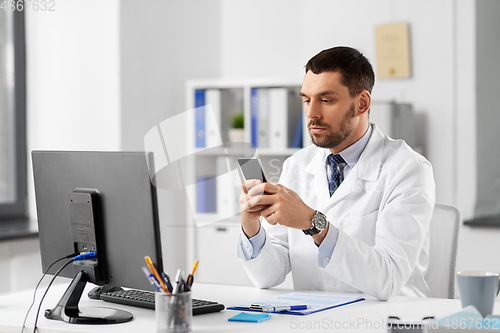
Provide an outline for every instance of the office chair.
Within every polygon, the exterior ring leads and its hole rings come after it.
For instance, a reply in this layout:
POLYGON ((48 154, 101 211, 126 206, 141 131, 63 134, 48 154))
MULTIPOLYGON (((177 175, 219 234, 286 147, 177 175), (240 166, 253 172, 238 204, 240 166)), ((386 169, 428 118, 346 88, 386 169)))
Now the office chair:
POLYGON ((431 297, 436 298, 446 298, 453 299, 455 292, 456 258, 457 257, 458 237, 461 219, 460 211, 454 207, 436 203, 434 209, 430 223, 430 234, 429 265, 425 277, 431 292, 431 297))

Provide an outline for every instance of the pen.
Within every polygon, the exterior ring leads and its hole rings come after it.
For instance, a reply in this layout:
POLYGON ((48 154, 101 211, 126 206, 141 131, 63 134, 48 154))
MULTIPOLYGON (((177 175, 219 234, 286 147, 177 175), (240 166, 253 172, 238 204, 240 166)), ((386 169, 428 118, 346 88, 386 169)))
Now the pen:
POLYGON ((182 270, 180 269, 178 269, 175 280, 176 284, 173 291, 173 294, 176 294, 182 291, 183 291, 183 285, 182 270))
MULTIPOLYGON (((178 269, 175 279, 175 283, 176 283, 172 293, 173 295, 171 302, 171 308, 170 306, 171 311, 181 311, 183 310, 179 308, 180 306, 179 302, 180 300, 177 294, 183 292, 184 290, 184 281, 182 276, 183 274, 181 269, 178 269)), ((182 318, 177 317, 179 316, 170 315, 167 317, 170 317, 168 326, 169 324, 169 327, 173 319, 174 323, 174 327, 175 326, 177 321, 182 318)))
POLYGON ((309 307, 306 305, 300 305, 282 306, 262 305, 253 305, 252 304, 251 309, 255 309, 260 310, 264 312, 275 312, 292 311, 301 310, 305 310, 309 307))
POLYGON ((160 284, 154 276, 149 270, 147 267, 143 266, 142 265, 142 269, 152 286, 156 292, 163 292, 163 291, 160 284))
POLYGON ((145 256, 145 260, 151 272, 159 282, 163 290, 163 291, 168 292, 168 291, 163 282, 163 281, 157 271, 152 262, 150 257, 149 256, 145 256))
POLYGON ((164 271, 163 273, 162 271, 161 276, 164 282, 166 287, 171 294, 173 290, 173 289, 172 285, 168 276, 164 271))

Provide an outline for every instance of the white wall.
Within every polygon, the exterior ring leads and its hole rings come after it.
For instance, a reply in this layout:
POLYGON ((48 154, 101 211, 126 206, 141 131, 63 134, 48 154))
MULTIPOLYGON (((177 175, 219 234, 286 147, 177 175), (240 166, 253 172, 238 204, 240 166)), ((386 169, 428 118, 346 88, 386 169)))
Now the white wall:
MULTIPOLYGON (((27 106, 27 116, 28 152, 35 149, 58 150, 120 150, 120 117, 119 81, 119 0, 102 1, 96 0, 66 0, 57 2, 52 13, 26 10, 27 106)), ((36 216, 30 155, 28 165, 28 181, 30 216, 36 216)))

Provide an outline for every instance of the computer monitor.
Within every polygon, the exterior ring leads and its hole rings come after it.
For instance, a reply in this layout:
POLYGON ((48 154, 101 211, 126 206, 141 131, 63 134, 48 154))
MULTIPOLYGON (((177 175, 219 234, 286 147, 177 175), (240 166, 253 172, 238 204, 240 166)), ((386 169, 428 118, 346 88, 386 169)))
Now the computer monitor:
MULTIPOLYGON (((96 251, 97 259, 67 266, 59 275, 66 277, 73 278, 83 271, 83 279, 106 288, 113 287, 126 287, 145 290, 153 290, 142 269, 146 265, 145 256, 149 256, 161 272, 162 262, 156 190, 150 180, 148 165, 152 167, 152 154, 137 152, 33 151, 32 155, 42 268, 44 272, 51 263, 64 256, 75 252, 96 251)), ((74 318, 59 318, 57 313, 53 319, 60 319, 70 322, 86 323, 100 323, 117 322, 116 319, 106 320, 99 316, 93 321, 93 314, 87 322, 81 314, 74 318)), ((48 274, 55 274, 57 267, 50 269, 48 274)), ((73 286, 83 291, 83 287, 73 286)), ((61 317, 69 317, 63 313, 61 317)))

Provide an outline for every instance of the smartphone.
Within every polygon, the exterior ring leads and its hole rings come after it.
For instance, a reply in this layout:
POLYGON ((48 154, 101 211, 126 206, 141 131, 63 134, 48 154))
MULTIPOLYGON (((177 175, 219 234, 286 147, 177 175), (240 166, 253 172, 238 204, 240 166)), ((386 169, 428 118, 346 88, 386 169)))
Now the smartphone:
POLYGON ((238 162, 240 169, 241 173, 243 176, 244 180, 257 179, 263 182, 268 182, 266 175, 261 163, 260 158, 254 157, 252 158, 238 158, 238 162))

